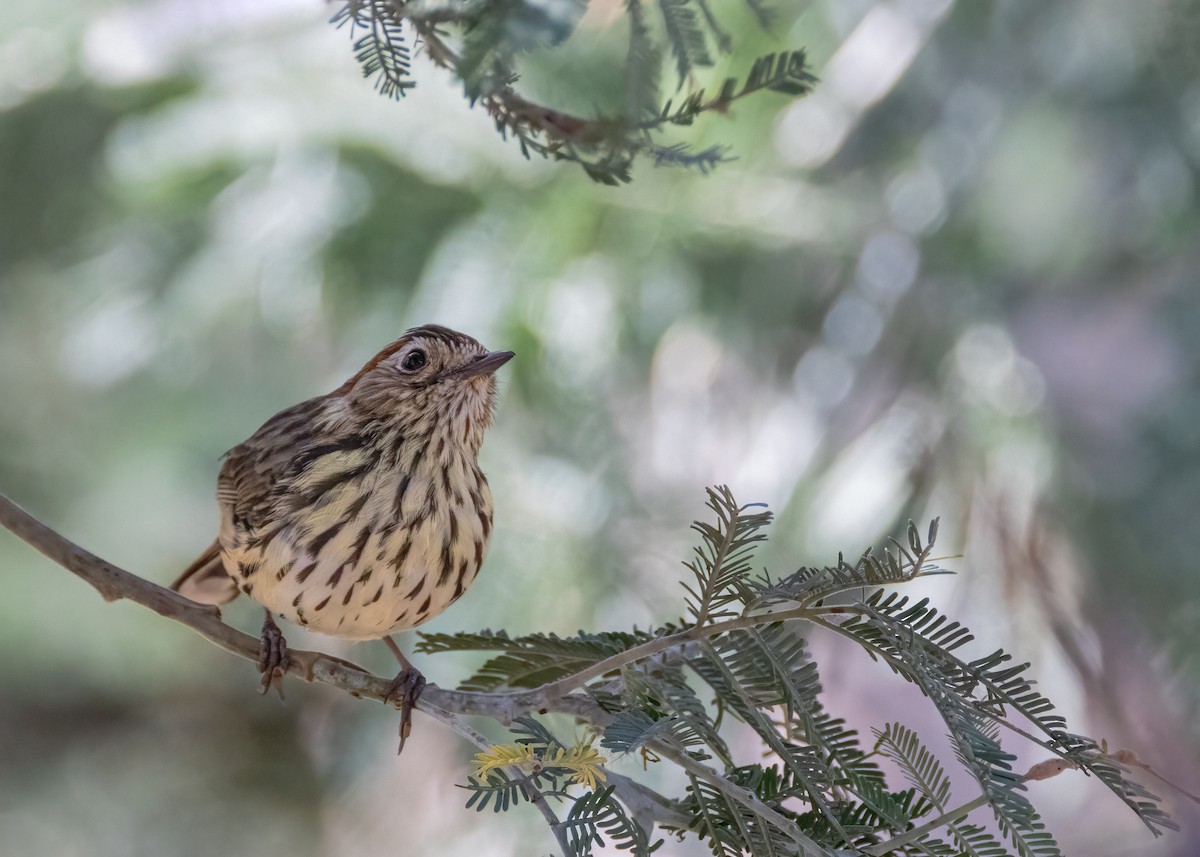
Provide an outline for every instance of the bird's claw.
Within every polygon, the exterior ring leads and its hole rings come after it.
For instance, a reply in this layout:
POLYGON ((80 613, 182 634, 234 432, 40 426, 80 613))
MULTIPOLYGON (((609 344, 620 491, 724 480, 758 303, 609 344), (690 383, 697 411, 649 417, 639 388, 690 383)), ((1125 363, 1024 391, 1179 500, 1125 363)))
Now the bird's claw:
POLYGON ((412 712, 426 684, 426 678, 416 669, 411 667, 401 671, 392 681, 383 702, 395 705, 400 711, 400 718, 398 755, 402 752, 406 741, 411 733, 411 720, 412 712))
POLYGON ((259 649, 258 668, 261 674, 260 694, 265 694, 273 686, 282 700, 284 698, 282 679, 290 665, 286 641, 282 633, 269 614, 263 623, 259 649))

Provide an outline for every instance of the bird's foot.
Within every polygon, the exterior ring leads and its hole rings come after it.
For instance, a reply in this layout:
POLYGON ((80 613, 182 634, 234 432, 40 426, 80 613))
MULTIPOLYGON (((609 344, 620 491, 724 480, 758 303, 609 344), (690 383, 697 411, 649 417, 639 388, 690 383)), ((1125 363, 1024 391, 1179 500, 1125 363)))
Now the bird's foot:
POLYGON ((282 679, 288 670, 290 664, 286 641, 271 615, 267 612, 262 628, 259 651, 258 668, 262 676, 259 693, 264 694, 273 686, 279 695, 280 699, 284 697, 282 685, 282 679))
POLYGON ((392 681, 383 702, 392 704, 400 709, 399 741, 398 756, 402 751, 411 732, 411 723, 412 711, 426 685, 426 678, 415 668, 410 665, 400 671, 392 681))

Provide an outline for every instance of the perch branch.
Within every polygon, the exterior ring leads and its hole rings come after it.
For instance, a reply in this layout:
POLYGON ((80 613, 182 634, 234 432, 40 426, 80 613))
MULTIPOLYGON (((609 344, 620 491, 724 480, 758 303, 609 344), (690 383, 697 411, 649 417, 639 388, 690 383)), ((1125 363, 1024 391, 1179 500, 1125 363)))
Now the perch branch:
MULTIPOLYGON (((259 640, 224 623, 219 608, 195 603, 175 592, 118 567, 79 546, 34 517, 0 493, 0 524, 57 564, 78 576, 98 591, 106 601, 129 600, 188 627, 231 654, 258 662, 259 640)), ((518 693, 476 693, 443 689, 431 684, 426 687, 416 706, 479 748, 487 749, 491 742, 457 715, 484 715, 505 724, 527 711, 551 709, 570 714, 583 717, 601 710, 584 705, 582 697, 551 696, 538 690, 518 693)), ((289 672, 309 682, 322 682, 357 697, 386 702, 391 683, 346 660, 318 652, 289 648, 289 672)), ((610 771, 606 775, 613 781, 620 799, 663 822, 679 824, 678 813, 661 802, 656 794, 637 783, 610 771)), ((544 797, 536 792, 530 797, 562 845, 563 830, 560 821, 544 797)))

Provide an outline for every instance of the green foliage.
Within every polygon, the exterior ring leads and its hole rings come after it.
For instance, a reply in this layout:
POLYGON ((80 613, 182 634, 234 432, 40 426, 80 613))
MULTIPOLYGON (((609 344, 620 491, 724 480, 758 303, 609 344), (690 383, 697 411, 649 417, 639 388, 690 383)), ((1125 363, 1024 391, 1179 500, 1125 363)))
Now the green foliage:
MULTIPOLYGON (((625 111, 617 115, 577 116, 530 100, 516 88, 519 78, 515 64, 522 53, 558 45, 572 33, 586 5, 578 0, 484 0, 431 7, 402 0, 345 0, 331 20, 338 26, 349 25, 364 76, 375 78, 378 91, 397 99, 413 86, 404 26, 410 27, 430 60, 458 77, 471 104, 482 106, 492 117, 499 134, 515 138, 523 154, 577 163, 592 180, 614 186, 631 180, 631 166, 638 156, 648 156, 656 166, 680 166, 706 173, 728 160, 724 146, 712 145, 696 151, 683 142, 665 143, 657 138, 667 126, 688 126, 703 112, 725 112, 734 100, 765 89, 795 98, 807 94, 815 82, 802 49, 767 55, 754 62, 740 89, 736 78, 725 78, 714 98, 692 84, 696 69, 714 66, 714 52, 731 53, 734 43, 708 0, 655 0, 661 27, 655 27, 642 0, 624 0, 629 35, 624 67, 625 111), (661 96, 661 72, 667 53, 673 61, 680 89, 688 89, 676 106, 661 96)), ((770 25, 770 14, 761 0, 747 0, 746 5, 764 28, 770 25)))
POLYGON ((727 487, 717 490, 709 489, 708 506, 718 518, 715 525, 704 522, 694 522, 693 527, 702 537, 702 544, 694 549, 695 559, 685 564, 695 578, 695 585, 683 584, 689 596, 686 601, 687 608, 697 625, 733 614, 726 608, 736 602, 745 602, 750 592, 747 584, 753 547, 766 538, 762 531, 772 520, 769 512, 749 513, 753 506, 737 507, 727 487))
POLYGON ((496 633, 485 631, 478 634, 423 634, 416 647, 419 652, 430 653, 458 650, 481 651, 492 650, 504 653, 484 663, 476 674, 462 684, 463 689, 485 691, 501 688, 531 688, 575 673, 600 661, 651 639, 653 635, 636 631, 628 632, 589 634, 581 631, 576 637, 562 638, 552 634, 537 633, 511 639, 503 631, 496 633))
MULTIPOLYGON (((937 758, 924 746, 915 732, 899 723, 890 723, 882 730, 876 730, 876 751, 896 762, 915 789, 942 815, 950 808, 950 781, 937 758)), ((961 824, 950 820, 946 825, 948 831, 954 838, 956 848, 966 857, 1000 857, 1006 853, 1003 846, 989 833, 978 826, 961 824)))
MULTIPOLYGON (((905 542, 821 569, 804 568, 778 579, 752 576, 753 549, 764 540, 770 512, 738 504, 727 487, 707 492, 712 521, 693 525, 700 537, 683 584, 689 622, 648 631, 584 633, 566 639, 542 634, 511 638, 502 633, 424 635, 420 648, 427 652, 470 650, 497 652, 463 689, 502 691, 553 686, 546 705, 568 694, 573 714, 590 707, 605 750, 683 766, 687 783, 682 796, 658 796, 673 812, 664 829, 701 838, 715 855, 886 854, 1053 857, 1061 852, 1024 792, 1024 776, 1013 770, 1014 755, 1000 742, 1002 729, 1014 731, 1097 778, 1129 805, 1155 834, 1174 826, 1153 795, 1131 780, 1095 741, 1068 732, 1066 722, 1027 677, 1028 664, 1014 665, 1002 650, 967 661, 960 653, 973 638, 967 629, 930 606, 887 588, 942 571, 930 561, 938 522, 922 534, 910 523, 905 542), (823 708, 818 666, 809 655, 805 635, 814 628, 842 635, 921 690, 945 723, 956 758, 978 781, 978 795, 959 804, 943 765, 912 728, 894 721, 876 730, 873 752, 865 752, 857 734, 823 708), (722 734, 741 727, 757 736, 761 758, 737 760, 722 734), (1007 845, 967 816, 983 805, 990 808, 1007 845), (909 784, 898 791, 875 762, 875 756, 894 760, 909 784)), ((506 809, 538 788, 542 794, 572 804, 559 836, 567 854, 584 855, 607 838, 637 855, 651 851, 648 832, 611 785, 574 796, 568 790, 570 770, 556 767, 549 763, 522 779, 496 769, 484 781, 470 780, 470 807, 506 809)), ((522 716, 513 727, 521 742, 551 749, 561 746, 540 719, 522 716)))
POLYGON ((356 61, 360 63, 364 77, 375 78, 375 89, 387 98, 399 99, 415 85, 410 76, 410 55, 400 16, 395 8, 382 0, 369 0, 365 3, 359 2, 346 3, 330 21, 338 27, 348 26, 352 38, 356 61))
POLYGON ((609 786, 586 794, 574 801, 570 811, 562 825, 565 832, 569 854, 581 857, 592 853, 593 846, 604 847, 607 840, 620 850, 625 850, 638 857, 650 854, 661 846, 662 840, 651 843, 645 830, 627 814, 619 802, 612 798, 613 787, 609 786))

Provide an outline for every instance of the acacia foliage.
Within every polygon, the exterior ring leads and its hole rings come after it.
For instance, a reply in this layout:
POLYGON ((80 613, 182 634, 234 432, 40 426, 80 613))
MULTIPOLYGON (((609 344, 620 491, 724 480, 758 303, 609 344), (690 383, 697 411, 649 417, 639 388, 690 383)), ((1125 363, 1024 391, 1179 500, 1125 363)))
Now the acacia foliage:
MULTIPOLYGON (((885 854, 1053 857, 1061 852, 1025 793, 1024 776, 1013 769, 1014 756, 1001 741, 1002 732, 1020 736, 1099 781, 1141 818, 1153 835, 1175 826, 1158 803, 1097 741, 1068 731, 1066 722, 1028 676, 1029 664, 1015 664, 1001 649, 975 658, 964 653, 974 640, 969 630, 921 600, 913 602, 899 590, 916 578, 945 572, 929 559, 938 533, 935 519, 924 534, 910 523, 905 540, 823 568, 803 568, 778 579, 752 572, 753 553, 772 517, 762 506, 741 506, 723 486, 707 492, 712 520, 693 525, 700 537, 682 582, 685 619, 650 630, 509 637, 506 633, 426 634, 417 648, 425 652, 482 651, 491 655, 462 688, 496 693, 546 687, 550 683, 596 713, 589 718, 605 752, 683 768, 687 783, 682 794, 656 794, 657 805, 671 809, 665 833, 700 837, 716 855, 885 854), (975 777, 976 794, 955 797, 943 763, 912 728, 883 712, 872 746, 823 705, 818 665, 809 652, 807 636, 815 630, 841 635, 920 690, 945 724, 958 762, 975 777), (760 752, 736 759, 725 736, 737 728, 753 730, 760 752), (971 811, 988 807, 1001 837, 994 836, 971 811), (889 780, 876 759, 893 759, 905 781, 889 780)), ((656 849, 651 816, 642 807, 625 807, 609 786, 574 794, 564 784, 569 770, 537 765, 531 773, 518 775, 497 769, 468 782, 469 806, 506 809, 534 795, 523 784, 541 784, 544 795, 570 803, 569 824, 558 832, 565 854, 583 857, 608 839, 638 856, 656 849)), ((536 740, 550 758, 561 757, 563 745, 541 718, 525 717, 514 728, 518 743, 536 740)))
MULTIPOLYGON (((573 31, 587 4, 581 0, 457 0, 435 3, 412 0, 343 0, 330 21, 351 34, 353 50, 364 74, 381 94, 397 100, 413 87, 411 57, 417 51, 458 78, 469 101, 489 112, 500 135, 515 140, 523 154, 576 163, 595 181, 613 186, 630 181, 633 162, 645 156, 657 165, 691 167, 706 173, 729 159, 727 147, 717 144, 697 148, 685 142, 663 143, 663 131, 689 125, 702 113, 727 111, 732 103, 751 94, 770 91, 797 98, 808 93, 815 82, 803 49, 784 49, 746 62, 744 76, 723 78, 711 93, 696 83, 698 71, 714 66, 717 55, 734 53, 734 41, 721 20, 731 9, 707 0, 624 0, 628 41, 622 69, 625 95, 624 109, 613 115, 575 115, 529 99, 520 88, 516 65, 521 54, 560 45, 573 31), (669 64, 678 78, 673 97, 664 97, 663 72, 669 64)), ((745 5, 763 28, 770 28, 772 15, 763 0, 745 0, 745 5)))

